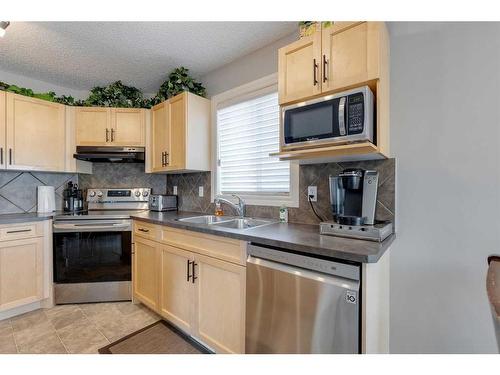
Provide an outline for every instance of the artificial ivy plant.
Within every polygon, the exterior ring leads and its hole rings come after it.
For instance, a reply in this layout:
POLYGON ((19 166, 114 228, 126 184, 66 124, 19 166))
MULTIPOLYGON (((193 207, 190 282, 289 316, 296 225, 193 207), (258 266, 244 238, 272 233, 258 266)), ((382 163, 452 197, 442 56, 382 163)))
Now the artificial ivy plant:
POLYGON ((117 81, 105 87, 97 86, 91 89, 88 97, 84 100, 78 100, 71 96, 62 95, 58 96, 52 91, 44 93, 34 93, 33 90, 12 85, 0 81, 0 90, 8 91, 14 93, 72 106, 91 106, 114 107, 137 108, 148 108, 182 92, 187 91, 192 92, 205 98, 206 90, 201 83, 194 80, 188 73, 188 69, 184 67, 180 67, 175 69, 168 75, 168 79, 161 85, 159 91, 153 98, 145 99, 141 90, 132 86, 124 85, 121 81, 117 81))

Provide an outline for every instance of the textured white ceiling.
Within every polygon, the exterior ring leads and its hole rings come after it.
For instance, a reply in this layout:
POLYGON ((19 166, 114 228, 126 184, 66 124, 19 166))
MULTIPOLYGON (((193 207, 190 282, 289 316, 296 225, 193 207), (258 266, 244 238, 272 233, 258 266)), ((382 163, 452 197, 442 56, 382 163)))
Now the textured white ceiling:
POLYGON ((287 35, 297 29, 297 22, 12 22, 5 37, 0 39, 0 69, 57 84, 66 87, 86 90, 96 85, 102 85, 121 79, 124 83, 138 87, 147 93, 155 93, 171 70, 181 65, 189 68, 193 76, 199 77, 239 57, 246 55, 287 35))

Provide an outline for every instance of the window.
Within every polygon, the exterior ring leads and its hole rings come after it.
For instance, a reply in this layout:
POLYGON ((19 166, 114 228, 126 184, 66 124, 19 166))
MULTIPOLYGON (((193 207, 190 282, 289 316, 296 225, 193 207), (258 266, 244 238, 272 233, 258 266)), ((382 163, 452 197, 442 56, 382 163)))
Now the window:
POLYGON ((216 195, 226 195, 237 194, 244 197, 248 204, 297 206, 296 197, 298 168, 287 161, 281 161, 277 158, 268 155, 279 151, 279 108, 276 81, 274 75, 267 80, 260 80, 225 93, 213 98, 215 129, 216 151, 215 160, 216 165, 214 178, 215 187, 214 191, 216 195))

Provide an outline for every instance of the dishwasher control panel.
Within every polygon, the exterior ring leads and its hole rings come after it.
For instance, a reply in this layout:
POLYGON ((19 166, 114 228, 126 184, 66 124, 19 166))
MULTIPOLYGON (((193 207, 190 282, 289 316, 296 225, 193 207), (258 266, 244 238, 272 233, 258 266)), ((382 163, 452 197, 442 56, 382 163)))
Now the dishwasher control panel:
POLYGON ((360 267, 358 266, 317 258, 310 256, 306 256, 288 252, 278 249, 260 246, 252 243, 248 247, 248 255, 255 257, 277 262, 302 268, 316 271, 353 280, 360 280, 360 267))

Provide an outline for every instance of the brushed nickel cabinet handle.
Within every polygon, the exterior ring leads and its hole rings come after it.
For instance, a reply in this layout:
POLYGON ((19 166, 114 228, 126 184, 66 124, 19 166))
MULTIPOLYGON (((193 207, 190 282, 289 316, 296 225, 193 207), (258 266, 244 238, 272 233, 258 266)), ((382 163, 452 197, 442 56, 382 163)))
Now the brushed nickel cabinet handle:
POLYGON ((106 142, 109 142, 109 131, 107 127, 106 130, 106 142))
POLYGON ((115 131, 112 127, 111 132, 111 142, 114 142, 115 136, 114 138, 115 131))
POLYGON ((9 148, 9 164, 12 165, 12 148, 9 148))
POLYGON ((140 228, 137 230, 143 232, 147 233, 150 231, 148 229, 140 228))
POLYGON ((165 152, 165 163, 167 167, 169 164, 169 153, 165 152))
POLYGON ((0 150, 0 165, 3 165, 4 161, 3 152, 3 147, 1 147, 0 150))

